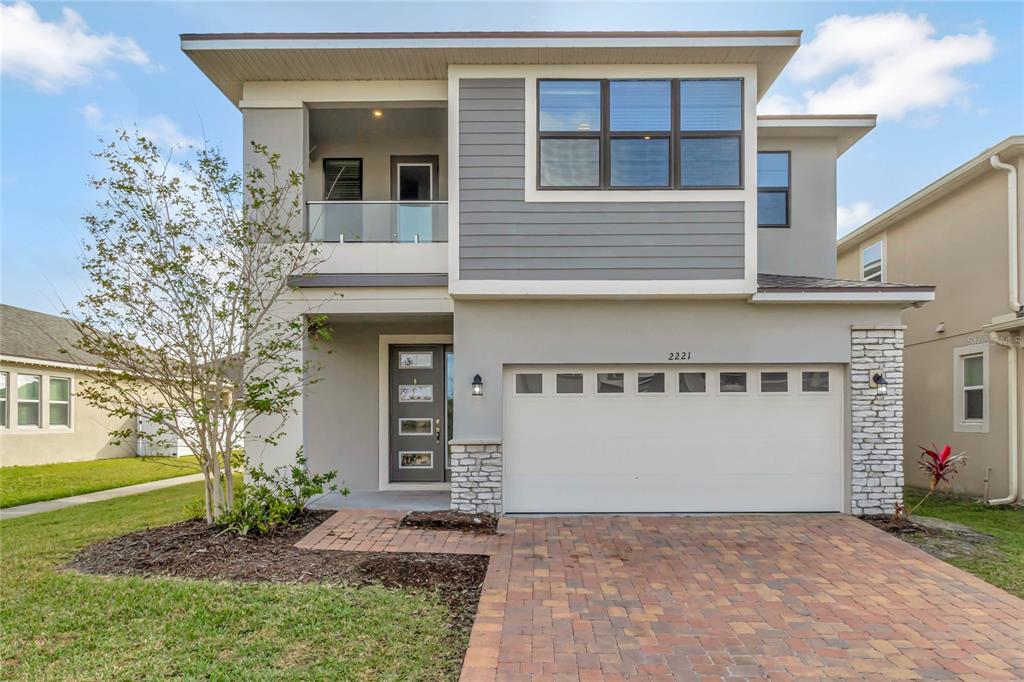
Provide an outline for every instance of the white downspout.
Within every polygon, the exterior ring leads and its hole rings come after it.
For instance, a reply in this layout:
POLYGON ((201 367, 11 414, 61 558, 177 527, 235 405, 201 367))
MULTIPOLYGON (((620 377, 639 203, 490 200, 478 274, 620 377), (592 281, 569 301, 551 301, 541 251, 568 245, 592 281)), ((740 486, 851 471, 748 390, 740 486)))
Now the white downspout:
MULTIPOLYGON (((1008 417, 1009 428, 1008 439, 1008 456, 1009 488, 1008 497, 988 500, 989 505, 1011 504, 1019 499, 1018 473, 1019 449, 1018 437, 1019 429, 1017 353, 1016 347, 1011 343, 1004 343, 999 340, 997 334, 993 333, 990 338, 997 344, 1007 347, 1008 417)), ((1017 171, 1016 166, 1002 162, 996 154, 989 158, 992 168, 1007 172, 1008 192, 1009 304, 1014 314, 1019 315, 1021 311, 1019 265, 1019 231, 1017 211, 1018 202, 1017 193, 1017 171)))
POLYGON ((1018 271, 1019 265, 1019 248, 1017 208, 1018 204, 1017 193, 1017 170, 1015 166, 1001 161, 998 155, 993 155, 989 160, 992 167, 1007 172, 1008 192, 1008 223, 1009 283, 1009 303, 1014 314, 1018 314, 1021 310, 1019 284, 1020 280, 1018 271))

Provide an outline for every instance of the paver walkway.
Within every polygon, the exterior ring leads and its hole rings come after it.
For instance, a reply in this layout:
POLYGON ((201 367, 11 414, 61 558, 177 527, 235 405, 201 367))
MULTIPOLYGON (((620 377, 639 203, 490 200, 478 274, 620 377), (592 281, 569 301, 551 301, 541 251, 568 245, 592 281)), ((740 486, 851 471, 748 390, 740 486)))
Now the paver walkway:
POLYGON ((83 504, 126 496, 203 480, 203 473, 198 473, 184 476, 142 483, 83 494, 0 509, 0 520, 66 508, 83 504))
POLYGON ((502 519, 497 537, 394 528, 400 512, 339 511, 328 531, 302 541, 309 547, 385 551, 473 551, 492 555, 462 674, 463 682, 480 680, 831 679, 1024 679, 1024 602, 857 519, 839 515, 651 516, 587 516, 502 519))

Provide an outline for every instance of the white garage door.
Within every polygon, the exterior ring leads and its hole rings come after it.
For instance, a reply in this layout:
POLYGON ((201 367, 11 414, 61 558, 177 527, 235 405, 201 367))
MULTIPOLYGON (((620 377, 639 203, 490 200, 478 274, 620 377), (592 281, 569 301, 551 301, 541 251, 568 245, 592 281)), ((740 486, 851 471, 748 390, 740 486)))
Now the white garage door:
POLYGON ((714 512, 753 511, 840 511, 842 507, 843 374, 839 366, 767 366, 701 367, 592 366, 586 367, 509 367, 504 374, 505 511, 512 512, 714 512))

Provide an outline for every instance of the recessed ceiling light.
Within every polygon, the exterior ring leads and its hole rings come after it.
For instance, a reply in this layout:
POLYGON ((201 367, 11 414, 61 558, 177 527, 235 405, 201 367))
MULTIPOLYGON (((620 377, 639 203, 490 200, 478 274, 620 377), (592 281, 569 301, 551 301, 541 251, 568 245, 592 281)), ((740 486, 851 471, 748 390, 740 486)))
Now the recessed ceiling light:
POLYGON ((383 117, 383 111, 379 109, 376 109, 372 111, 372 116, 375 118, 379 118, 383 117))

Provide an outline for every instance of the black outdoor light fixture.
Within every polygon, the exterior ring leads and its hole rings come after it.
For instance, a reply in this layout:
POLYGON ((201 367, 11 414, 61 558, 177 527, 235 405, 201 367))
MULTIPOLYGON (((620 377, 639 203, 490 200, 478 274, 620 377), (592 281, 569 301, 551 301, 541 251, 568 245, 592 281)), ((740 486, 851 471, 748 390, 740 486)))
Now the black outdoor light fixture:
POLYGON ((871 373, 869 385, 877 390, 877 395, 882 396, 887 393, 887 385, 888 383, 881 370, 878 370, 871 373))
POLYGON ((483 381, 480 375, 476 374, 473 378, 471 386, 472 386, 472 396, 483 396, 483 381))

